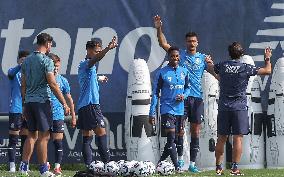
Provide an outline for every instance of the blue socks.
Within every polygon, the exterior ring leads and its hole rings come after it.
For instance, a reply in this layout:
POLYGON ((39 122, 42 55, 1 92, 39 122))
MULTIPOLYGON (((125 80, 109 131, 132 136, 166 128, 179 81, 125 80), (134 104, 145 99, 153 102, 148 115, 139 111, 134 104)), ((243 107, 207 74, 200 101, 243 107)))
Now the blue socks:
POLYGON ((109 162, 110 158, 110 156, 109 151, 107 147, 107 135, 102 135, 104 136, 96 136, 96 140, 97 140, 96 142, 98 147, 98 151, 100 155, 102 162, 105 163, 109 162))
POLYGON ((53 143, 54 143, 55 151, 55 163, 57 163, 61 164, 63 155, 63 145, 62 140, 54 140, 53 143))
POLYGON ((83 142, 82 151, 85 165, 88 166, 91 164, 92 160, 92 155, 91 144, 93 137, 94 136, 83 136, 83 142))
POLYGON ((8 152, 9 162, 15 162, 16 146, 18 142, 19 135, 15 135, 9 134, 9 139, 8 152))
POLYGON ((238 169, 238 163, 236 162, 232 162, 231 170, 232 169, 238 169))
POLYGON ((191 137, 190 150, 190 161, 195 162, 196 160, 197 154, 199 151, 199 138, 191 137))

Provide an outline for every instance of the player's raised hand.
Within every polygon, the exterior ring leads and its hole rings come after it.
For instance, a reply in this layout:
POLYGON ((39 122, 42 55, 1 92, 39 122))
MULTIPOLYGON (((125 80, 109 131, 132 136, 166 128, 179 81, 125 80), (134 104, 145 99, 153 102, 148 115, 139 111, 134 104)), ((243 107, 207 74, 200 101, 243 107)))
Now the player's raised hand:
POLYGON ((154 27, 157 29, 161 27, 162 25, 161 17, 158 15, 157 15, 153 17, 154 21, 154 27))
POLYGON ((108 45, 108 47, 110 50, 117 47, 118 45, 117 40, 116 42, 116 37, 115 35, 112 39, 112 40, 108 45))
POLYGON ((206 55, 205 58, 205 62, 209 64, 214 64, 214 63, 211 56, 210 55, 206 55))
POLYGON ((149 117, 149 122, 151 125, 155 125, 155 117, 149 117))
POLYGON ((266 62, 268 59, 269 61, 272 55, 272 49, 270 47, 266 47, 265 49, 265 53, 264 56, 265 54, 265 58, 266 62))
POLYGON ((102 83, 106 82, 105 83, 108 81, 108 77, 104 75, 100 76, 98 76, 98 81, 102 82, 102 83))

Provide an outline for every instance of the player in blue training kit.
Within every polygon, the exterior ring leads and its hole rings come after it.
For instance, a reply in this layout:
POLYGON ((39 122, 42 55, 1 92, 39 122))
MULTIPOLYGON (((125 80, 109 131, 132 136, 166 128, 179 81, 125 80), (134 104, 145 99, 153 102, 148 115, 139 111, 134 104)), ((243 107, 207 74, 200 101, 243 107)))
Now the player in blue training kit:
MULTIPOLYGON (((211 57, 197 52, 198 41, 197 38, 197 34, 193 32, 190 32, 185 35, 187 50, 180 50, 180 60, 179 65, 189 70, 189 78, 191 87, 190 92, 188 97, 185 101, 185 115, 190 123, 191 142, 190 143, 190 162, 188 170, 195 173, 199 171, 195 164, 196 157, 199 150, 199 141, 201 122, 203 118, 204 110, 204 106, 202 96, 201 80, 204 72, 206 70, 215 76, 212 68, 207 68, 207 63, 212 63, 211 57)), ((157 35, 159 44, 166 52, 172 45, 168 44, 162 31, 162 24, 160 16, 154 16, 154 24, 157 31, 157 35)), ((184 166, 184 162, 182 158, 183 152, 183 140, 184 130, 179 135, 177 141, 177 147, 179 158, 178 162, 180 167, 184 166)))
POLYGON ((228 48, 229 54, 232 60, 225 61, 214 65, 214 70, 218 77, 220 88, 220 93, 218 109, 217 124, 217 129, 218 137, 217 141, 215 154, 216 158, 216 175, 223 175, 222 163, 223 159, 224 149, 224 144, 226 143, 228 135, 232 134, 233 136, 232 165, 230 175, 236 175, 238 176, 243 175, 238 168, 238 163, 240 162, 242 151, 242 141, 243 135, 247 135, 249 132, 249 123, 247 103, 246 92, 247 87, 250 76, 259 75, 265 75, 271 73, 271 68, 270 57, 272 56, 270 47, 265 49, 265 67, 259 68, 249 64, 241 63, 239 60, 244 53, 242 46, 237 42, 233 42, 228 48))
POLYGON ((49 140, 51 127, 53 122, 50 101, 51 90, 53 92, 63 106, 65 115, 69 115, 70 110, 56 82, 54 74, 54 62, 45 54, 50 52, 53 39, 48 33, 42 33, 37 36, 37 50, 35 51, 25 59, 22 65, 21 86, 23 109, 23 115, 27 118, 28 136, 25 142, 23 152, 22 161, 20 166, 21 176, 28 176, 28 164, 34 148, 35 142, 37 146, 37 155, 39 166, 40 177, 50 177, 55 175, 49 171, 47 161, 47 145, 49 140))
POLYGON ((25 58, 25 57, 29 55, 29 51, 21 51, 18 53, 18 57, 17 61, 18 65, 16 67, 8 69, 8 77, 10 81, 11 91, 11 98, 9 114, 9 143, 8 147, 9 167, 9 172, 15 172, 16 170, 15 160, 16 150, 16 146, 18 142, 19 136, 20 134, 21 141, 21 145, 20 152, 22 155, 22 148, 28 133, 27 128, 26 120, 23 119, 22 114, 22 107, 21 86, 21 65, 25 58))
POLYGON ((77 104, 78 114, 78 120, 77 124, 79 129, 82 131, 83 139, 83 144, 82 149, 84 161, 87 169, 92 161, 92 157, 91 144, 93 137, 92 130, 96 135, 96 142, 101 159, 104 163, 108 163, 110 156, 109 151, 107 147, 107 138, 104 121, 100 106, 99 99, 99 88, 95 64, 101 60, 109 50, 117 47, 116 38, 117 37, 113 37, 112 40, 106 48, 102 50, 102 46, 100 42, 93 40, 87 42, 86 45, 87 54, 85 59, 80 62, 78 69, 78 74, 80 90, 80 94, 79 99, 77 104))
POLYGON ((160 104, 161 122, 161 128, 164 129, 167 136, 167 142, 160 160, 161 161, 165 160, 169 155, 173 163, 177 172, 181 171, 177 161, 177 151, 175 143, 176 135, 182 131, 184 127, 184 99, 186 99, 189 94, 190 90, 190 85, 189 81, 188 70, 178 65, 180 60, 179 49, 175 47, 168 48, 169 64, 163 68, 158 71, 153 88, 153 95, 149 115, 149 121, 151 124, 155 124, 155 118, 156 114, 155 112, 158 100, 159 93, 161 92, 160 104))
MULTIPOLYGON (((55 161, 54 172, 52 172, 56 175, 62 175, 61 164, 63 156, 63 144, 62 139, 63 141, 64 125, 64 118, 65 118, 63 106, 59 101, 54 94, 51 94, 52 112, 53 121, 53 125, 51 131, 53 142, 55 149, 55 161)), ((61 66, 61 62, 60 58, 56 55, 51 53, 48 56, 53 60, 54 64, 54 74, 56 79, 56 83, 57 83, 60 89, 60 90, 65 97, 68 105, 70 106, 71 120, 71 126, 74 127, 76 126, 76 120, 73 100, 70 93, 70 87, 68 82, 66 78, 59 74, 60 66, 61 66)))

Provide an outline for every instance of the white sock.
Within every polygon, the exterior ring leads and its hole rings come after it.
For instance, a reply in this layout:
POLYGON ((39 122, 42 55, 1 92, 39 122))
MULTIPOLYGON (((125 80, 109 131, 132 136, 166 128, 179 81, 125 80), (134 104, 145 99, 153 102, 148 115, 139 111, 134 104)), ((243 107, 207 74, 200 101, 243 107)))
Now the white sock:
POLYGON ((55 168, 60 168, 60 164, 59 163, 55 163, 55 168))
POLYGON ((10 168, 15 168, 16 166, 15 167, 15 162, 10 162, 9 165, 10 163, 10 168))
POLYGON ((183 160, 183 156, 178 156, 178 160, 183 160))
POLYGON ((195 162, 190 161, 190 165, 195 166, 195 162))

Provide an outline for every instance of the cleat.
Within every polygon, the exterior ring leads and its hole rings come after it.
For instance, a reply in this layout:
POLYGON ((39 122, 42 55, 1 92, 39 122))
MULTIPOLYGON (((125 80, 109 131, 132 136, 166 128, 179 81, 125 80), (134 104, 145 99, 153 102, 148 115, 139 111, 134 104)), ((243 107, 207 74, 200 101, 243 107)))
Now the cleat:
POLYGON ((19 175, 17 176, 20 177, 28 177, 29 175, 27 171, 20 171, 19 175))
POLYGON ((55 177, 55 175, 51 172, 47 171, 43 173, 39 176, 42 177, 55 177))
POLYGON ((175 170, 176 174, 180 174, 184 172, 180 167, 177 167, 176 172, 175 170))
POLYGON ((58 168, 54 168, 54 172, 53 173, 58 177, 62 175, 62 171, 60 167, 58 168))
POLYGON ((218 168, 220 169, 216 169, 216 175, 219 176, 224 175, 224 172, 222 168, 218 168))
POLYGON ((178 160, 178 167, 181 168, 184 166, 184 160, 178 160))
POLYGON ((194 173, 198 173, 202 171, 198 171, 200 170, 194 165, 193 167, 193 165, 189 165, 188 170, 188 171, 194 173))
POLYGON ((230 175, 233 176, 244 176, 244 174, 239 171, 241 170, 237 169, 231 169, 230 175))

